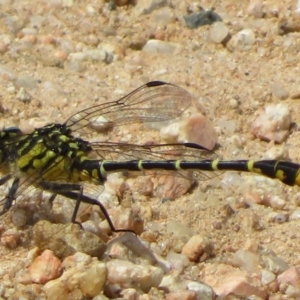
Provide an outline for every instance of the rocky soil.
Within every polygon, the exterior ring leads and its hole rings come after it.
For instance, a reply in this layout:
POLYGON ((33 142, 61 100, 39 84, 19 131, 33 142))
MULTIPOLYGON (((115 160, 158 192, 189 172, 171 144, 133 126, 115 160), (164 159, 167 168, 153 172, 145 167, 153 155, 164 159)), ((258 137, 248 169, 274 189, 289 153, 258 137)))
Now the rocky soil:
MULTIPOLYGON (((299 162, 300 87, 299 80, 300 3, 290 0, 212 1, 138 0, 134 3, 120 0, 114 2, 65 0, 35 1, 0 0, 0 128, 19 126, 25 134, 48 123, 63 122, 73 114, 85 108, 108 101, 116 100, 149 81, 159 80, 176 84, 189 92, 193 99, 191 107, 179 118, 168 124, 121 126, 106 136, 96 131, 81 137, 92 142, 105 141, 146 144, 173 142, 196 142, 209 148, 216 153, 199 151, 199 159, 221 157, 226 160, 249 159, 272 159, 299 162)), ((19 191, 20 207, 1 217, 0 293, 1 299, 270 299, 300 299, 300 207, 299 186, 291 187, 277 180, 250 173, 229 172, 195 172, 196 181, 186 177, 163 174, 111 174, 103 187, 84 183, 84 191, 101 201, 108 211, 116 228, 130 228, 139 233, 137 237, 131 233, 112 233, 107 222, 98 209, 82 205, 79 219, 86 231, 70 223, 74 201, 58 197, 51 208, 47 202, 49 196, 29 188, 19 191)), ((6 194, 9 186, 1 186, 1 193, 6 194)))

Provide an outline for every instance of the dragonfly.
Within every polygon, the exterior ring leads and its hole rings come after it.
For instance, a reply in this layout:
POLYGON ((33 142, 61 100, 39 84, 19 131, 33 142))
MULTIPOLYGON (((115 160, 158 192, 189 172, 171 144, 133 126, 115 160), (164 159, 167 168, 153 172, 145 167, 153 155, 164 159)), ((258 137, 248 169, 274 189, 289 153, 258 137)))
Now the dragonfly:
POLYGON ((50 203, 59 195, 75 200, 75 205, 71 221, 75 224, 81 202, 99 206, 113 232, 133 231, 125 228, 115 228, 103 204, 96 199, 96 195, 86 195, 83 184, 87 182, 98 187, 100 193, 103 189, 108 173, 125 171, 142 174, 152 170, 173 176, 187 177, 190 171, 196 180, 206 180, 228 170, 254 173, 277 179, 288 185, 300 185, 300 165, 292 162, 272 160, 222 160, 216 153, 196 144, 191 143, 155 144, 149 145, 108 142, 110 141, 90 142, 78 136, 97 131, 105 132, 115 128, 133 124, 143 124, 149 122, 162 122, 179 117, 192 105, 192 97, 189 92, 182 88, 173 84, 160 81, 153 81, 145 84, 118 100, 96 105, 77 112, 63 123, 54 123, 35 129, 32 133, 25 135, 19 129, 14 127, 3 130, 0 139, 0 158, 2 158, 0 170, 4 169, 4 175, 0 180, 0 185, 13 178, 13 182, 5 198, 0 201, 1 210, 0 215, 6 215, 14 206, 14 202, 18 197, 18 202, 22 202, 19 196, 32 186, 51 193, 50 203))

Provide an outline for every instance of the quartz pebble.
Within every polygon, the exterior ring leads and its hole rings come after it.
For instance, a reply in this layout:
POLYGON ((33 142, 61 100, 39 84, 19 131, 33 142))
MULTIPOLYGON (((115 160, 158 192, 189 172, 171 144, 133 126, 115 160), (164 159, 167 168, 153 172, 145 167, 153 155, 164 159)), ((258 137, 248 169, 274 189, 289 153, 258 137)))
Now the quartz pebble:
MULTIPOLYGON (((0 129, 18 126, 26 134, 46 124, 66 124, 75 137, 93 143, 89 159, 119 160, 162 159, 160 151, 163 147, 147 149, 147 145, 166 143, 194 142, 217 152, 211 153, 196 149, 192 150, 193 158, 179 150, 170 151, 170 160, 191 159, 257 160, 272 159, 299 162, 299 79, 299 1, 250 0, 246 2, 222 1, 212 10, 209 3, 192 1, 150 0, 83 1, 67 0, 29 1, 0 0, 1 13, 0 40, 0 129), (260 120, 260 125, 270 125, 262 135, 252 133, 251 123, 259 110, 280 103, 288 107, 292 117, 284 129, 276 123, 285 109, 273 107, 271 117, 260 120), (162 80, 185 88, 190 95, 166 89, 144 89, 128 98, 121 97, 151 80, 162 80), (183 112, 180 102, 189 103, 193 97, 190 107, 183 112), (164 126, 172 123, 165 135, 158 132, 164 126), (137 108, 128 112, 122 101, 137 108), (277 145, 277 134, 284 136, 283 143, 277 145), (160 114, 166 122, 152 122, 160 114), (31 101, 26 102, 25 92, 31 95, 31 101), (140 144, 135 150, 131 150, 131 144, 140 144), (79 118, 85 118, 80 128, 79 118), (119 102, 104 104, 122 98, 119 102)), ((111 215, 116 228, 130 227, 141 234, 141 238, 131 233, 113 233, 98 206, 81 202, 77 218, 84 229, 70 223, 76 201, 57 196, 51 208, 48 204, 49 193, 43 192, 36 195, 34 186, 21 185, 11 209, 0 218, 1 245, 0 250, 0 296, 4 299, 130 299, 134 300, 165 299, 300 299, 297 278, 290 282, 285 271, 299 265, 298 224, 300 199, 296 187, 290 187, 276 180, 245 172, 215 172, 195 171, 191 177, 188 172, 167 172, 162 170, 135 172, 124 171, 81 184, 85 195, 101 202, 111 215), (33 283, 27 271, 33 260, 47 248, 62 261, 63 275, 44 284, 33 283), (123 274, 125 284, 109 282, 106 264, 113 260, 130 263, 131 270, 136 268, 137 277, 123 274), (213 254, 197 252, 197 240, 190 248, 191 261, 183 252, 190 238, 199 233, 213 244, 213 254), (141 290, 138 276, 151 266, 159 269, 158 277, 163 276, 161 283, 145 276, 146 288, 141 290), (52 226, 36 222, 42 218, 61 224, 52 226), (242 246, 245 241, 253 241, 247 248, 242 246), (25 255, 34 246, 36 252, 25 255), (282 282, 276 277, 286 275, 282 282)), ((12 182, 0 186, 1 200, 6 196, 12 182)), ((72 178, 64 178, 66 182, 73 182, 73 170, 63 163, 56 166, 67 168, 72 178)), ((31 184, 41 173, 36 174, 26 183, 31 184)), ((1 165, 2 176, 7 173, 5 165, 1 165)))
POLYGON ((217 141, 217 134, 211 122, 207 118, 200 114, 195 114, 188 118, 177 123, 169 125, 161 129, 160 134, 163 139, 169 142, 175 142, 173 141, 182 142, 190 142, 195 143, 204 147, 210 150, 214 148, 217 141))
POLYGON ((23 102, 30 102, 32 98, 32 96, 22 87, 21 87, 16 96, 17 99, 23 102))
POLYGON ((117 284, 123 287, 127 287, 130 286, 142 289, 144 292, 148 292, 152 287, 158 287, 163 277, 163 273, 162 269, 153 266, 145 265, 136 265, 128 261, 121 260, 115 259, 117 260, 112 260, 107 263, 108 277, 108 284, 117 284))
POLYGON ((171 264, 173 268, 177 270, 181 273, 182 273, 185 268, 189 265, 189 261, 187 257, 184 255, 176 253, 172 251, 170 251, 167 256, 166 258, 171 264))
POLYGON ((168 55, 172 55, 175 54, 180 51, 181 47, 181 45, 176 43, 161 41, 162 40, 157 40, 151 39, 153 40, 149 40, 143 48, 143 51, 151 53, 156 53, 168 55))
POLYGON ((255 42, 256 40, 255 34, 252 29, 243 29, 243 30, 232 36, 232 37, 226 45, 226 46, 230 51, 241 50, 249 50, 255 42))
POLYGON ((98 295, 103 289, 104 284, 106 280, 107 272, 105 264, 96 260, 93 260, 89 262, 75 264, 67 269, 60 278, 48 282, 44 287, 47 297, 47 299, 62 299, 61 297, 67 297, 63 299, 73 298, 74 298, 74 295, 81 296, 78 298, 92 298, 98 295))
POLYGON ((243 250, 241 249, 234 253, 232 259, 232 264, 236 266, 241 267, 248 271, 250 273, 258 273, 260 269, 260 258, 258 254, 248 250, 243 250))
POLYGON ((195 291, 197 295, 197 299, 210 300, 216 299, 215 298, 215 294, 212 288, 204 283, 192 281, 187 284, 188 290, 193 291, 195 291))
POLYGON ((276 278, 275 274, 274 274, 268 270, 264 269, 261 272, 261 282, 263 285, 267 285, 271 283, 276 278))
POLYGON ((217 22, 213 24, 211 29, 210 32, 210 38, 213 42, 218 43, 222 43, 226 41, 226 39, 228 39, 230 33, 228 27, 222 22, 217 22))
POLYGON ((291 122, 291 115, 289 110, 287 106, 282 103, 273 105, 269 105, 265 107, 264 111, 260 112, 252 124, 252 130, 253 134, 261 139, 269 141, 274 141, 278 143, 282 143, 286 139, 288 135, 291 122))

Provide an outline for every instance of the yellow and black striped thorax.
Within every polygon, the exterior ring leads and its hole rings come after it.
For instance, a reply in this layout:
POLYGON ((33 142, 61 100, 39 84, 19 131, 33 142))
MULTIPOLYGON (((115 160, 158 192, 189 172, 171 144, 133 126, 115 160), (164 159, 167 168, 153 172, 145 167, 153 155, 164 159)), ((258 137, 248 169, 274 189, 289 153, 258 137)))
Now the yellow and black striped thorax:
POLYGON ((10 156, 12 155, 13 147, 11 147, 12 143, 14 142, 17 137, 21 136, 22 132, 21 131, 18 127, 10 127, 5 129, 0 132, 0 163, 7 162, 10 160, 10 156))
POLYGON ((30 134, 20 138, 20 140, 15 143, 15 154, 16 156, 14 160, 18 169, 22 172, 28 175, 35 173, 38 170, 44 179, 51 180, 57 180, 64 179, 69 176, 68 173, 73 160, 87 155, 91 150, 89 143, 79 138, 73 137, 70 130, 63 124, 51 124, 42 128, 37 129, 30 134))

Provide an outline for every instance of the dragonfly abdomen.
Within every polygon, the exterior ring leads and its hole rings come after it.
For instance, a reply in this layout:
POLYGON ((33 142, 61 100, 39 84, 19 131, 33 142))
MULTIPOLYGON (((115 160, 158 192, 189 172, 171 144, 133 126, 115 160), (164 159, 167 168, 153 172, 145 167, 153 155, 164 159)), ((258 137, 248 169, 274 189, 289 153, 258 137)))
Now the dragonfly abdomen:
POLYGON ((300 165, 291 162, 272 160, 264 160, 258 161, 248 160, 222 161, 218 159, 213 160, 192 161, 178 160, 153 161, 143 160, 121 161, 99 161, 99 173, 102 179, 105 178, 107 172, 115 172, 124 170, 133 171, 156 170, 172 170, 176 171, 183 170, 208 171, 224 171, 228 170, 246 172, 250 172, 263 175, 272 178, 276 178, 288 185, 300 185, 300 165))

